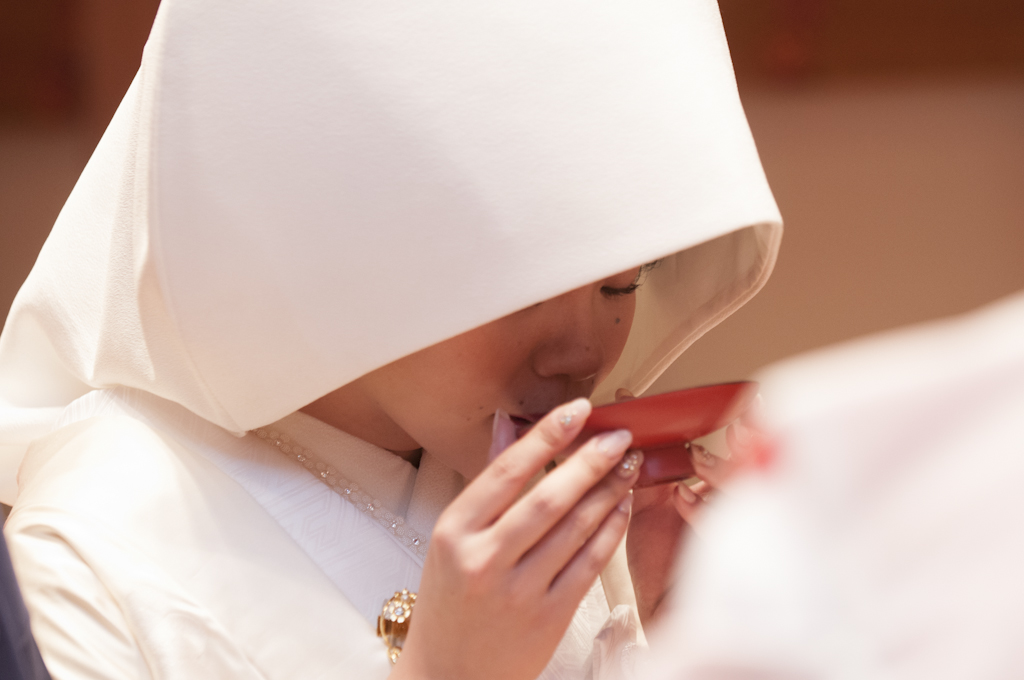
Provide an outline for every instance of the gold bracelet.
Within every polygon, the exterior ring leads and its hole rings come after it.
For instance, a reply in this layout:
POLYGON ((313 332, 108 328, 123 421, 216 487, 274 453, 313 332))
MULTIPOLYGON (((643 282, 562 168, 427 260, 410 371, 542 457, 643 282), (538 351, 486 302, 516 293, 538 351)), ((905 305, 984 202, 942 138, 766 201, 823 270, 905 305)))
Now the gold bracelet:
POLYGON ((388 648, 388 655, 392 665, 398 661, 408 632, 413 608, 416 600, 417 594, 405 589, 397 592, 383 604, 382 614, 378 617, 377 636, 383 639, 388 648))

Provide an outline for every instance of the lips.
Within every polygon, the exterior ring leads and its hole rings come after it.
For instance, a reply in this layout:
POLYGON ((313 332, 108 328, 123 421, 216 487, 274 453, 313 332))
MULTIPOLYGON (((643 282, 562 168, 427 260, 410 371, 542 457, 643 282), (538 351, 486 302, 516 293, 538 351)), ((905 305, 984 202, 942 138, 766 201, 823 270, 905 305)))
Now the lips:
MULTIPOLYGON (((549 409, 541 412, 525 413, 518 413, 510 412, 510 418, 516 427, 516 435, 517 439, 521 437, 532 428, 535 424, 548 415, 554 406, 549 409)), ((555 402, 556 405, 560 402, 555 402)))
POLYGON ((515 426, 516 439, 521 438, 524 434, 530 430, 540 417, 530 415, 510 414, 510 418, 515 426))

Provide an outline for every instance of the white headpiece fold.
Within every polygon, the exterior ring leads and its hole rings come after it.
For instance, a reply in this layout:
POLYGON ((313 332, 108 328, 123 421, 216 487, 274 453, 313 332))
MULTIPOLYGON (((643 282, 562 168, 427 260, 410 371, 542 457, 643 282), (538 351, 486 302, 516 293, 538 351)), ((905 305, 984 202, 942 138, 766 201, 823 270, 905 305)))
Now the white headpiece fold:
POLYGON ((495 4, 442 0, 393 3, 255 0, 243 6, 222 1, 164 0, 138 75, 55 225, 36 266, 16 300, 0 341, 0 474, 12 472, 29 440, 44 433, 65 404, 94 388, 121 384, 157 393, 234 432, 273 421, 376 367, 544 299, 643 263, 665 257, 642 290, 634 332, 604 392, 622 386, 641 392, 686 346, 752 296, 771 273, 782 227, 740 104, 717 7, 711 0, 598 3, 550 0, 495 4))

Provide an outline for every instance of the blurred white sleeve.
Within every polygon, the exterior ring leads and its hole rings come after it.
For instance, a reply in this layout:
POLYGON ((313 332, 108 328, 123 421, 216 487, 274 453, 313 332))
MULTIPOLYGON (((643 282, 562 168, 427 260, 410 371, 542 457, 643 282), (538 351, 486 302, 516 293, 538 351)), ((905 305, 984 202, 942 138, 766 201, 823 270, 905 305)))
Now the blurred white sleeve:
POLYGON ((152 677, 124 616, 114 598, 79 555, 58 535, 44 527, 36 526, 9 533, 7 537, 20 587, 29 610, 33 633, 45 663, 53 680, 141 680, 152 677))
POLYGON ((768 370, 761 378, 768 429, 777 445, 767 461, 730 482, 710 504, 704 517, 701 538, 683 554, 668 617, 651 636, 652 655, 639 676, 647 680, 848 680, 946 680, 1024 677, 1024 531, 1024 335, 1024 293, 969 315, 813 353, 768 370))

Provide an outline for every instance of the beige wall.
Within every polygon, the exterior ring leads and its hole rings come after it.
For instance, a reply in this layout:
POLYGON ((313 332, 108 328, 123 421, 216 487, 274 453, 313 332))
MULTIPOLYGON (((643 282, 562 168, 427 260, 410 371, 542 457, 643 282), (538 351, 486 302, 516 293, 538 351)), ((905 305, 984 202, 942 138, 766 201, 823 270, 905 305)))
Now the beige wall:
MULTIPOLYGON (((941 30, 921 31, 916 21, 922 1, 872 0, 873 12, 853 0, 829 4, 833 13, 814 11, 816 0, 777 0, 756 5, 740 0, 727 0, 722 4, 740 75, 741 92, 768 175, 788 226, 775 275, 759 297, 695 345, 656 385, 657 390, 746 376, 761 366, 789 354, 877 330, 964 311, 1024 287, 1024 63, 1012 49, 1000 61, 968 59, 1000 32, 996 28, 1020 25, 1024 12, 1005 0, 943 0, 948 16, 941 30), (803 36, 809 50, 804 71, 760 75, 780 37, 803 36), (946 50, 972 13, 992 17, 959 52, 946 50), (852 32, 842 9, 877 22, 852 32), (966 67, 1004 74, 1000 78, 963 75, 966 67), (902 24, 889 14, 898 5, 908 17, 902 24), (939 64, 939 71, 898 65, 939 64), (930 42, 913 42, 923 33, 934 34, 930 42), (862 62, 888 67, 853 68, 862 62)), ((90 0, 77 3, 77 60, 82 71, 80 108, 73 119, 60 124, 0 126, 0 318, 5 317, 9 304, 135 68, 157 0, 90 0)))
POLYGON ((0 130, 0 317, 6 318, 11 301, 28 273, 60 209, 88 158, 91 148, 81 132, 70 130, 0 130))
POLYGON ((23 0, 0 0, 0 27, 0 40, 6 40, 11 50, 0 49, 0 90, 8 88, 0 100, 14 111, 0 110, 0 207, 0 319, 5 319, 12 300, 27 274, 60 209, 134 75, 159 0, 33 0, 34 8, 23 0), (50 55, 73 56, 74 78, 49 82, 50 55), (70 88, 55 99, 62 104, 54 110, 38 107, 38 90, 45 92, 59 85, 70 88), (20 99, 30 100, 24 107, 14 106, 20 99), (33 78, 41 79, 36 88, 30 87, 33 78), (8 80, 7 72, 20 77, 8 80))
POLYGON ((846 84, 815 88, 744 91, 744 104, 787 228, 774 276, 756 299, 698 342, 654 387, 658 390, 743 377, 767 363, 790 354, 878 330, 961 312, 1024 288, 1024 80, 981 81, 944 81, 846 84))

